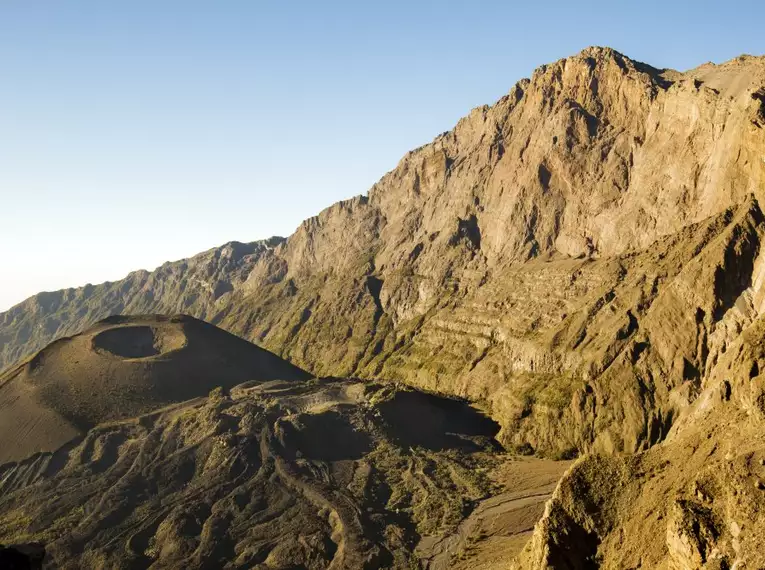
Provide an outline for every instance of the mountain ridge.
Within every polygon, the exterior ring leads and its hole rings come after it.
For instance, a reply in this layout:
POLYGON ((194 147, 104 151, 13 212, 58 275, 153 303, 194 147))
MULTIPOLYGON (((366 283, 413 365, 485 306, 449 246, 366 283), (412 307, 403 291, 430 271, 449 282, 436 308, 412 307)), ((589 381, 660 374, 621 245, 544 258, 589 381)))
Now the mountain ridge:
POLYGON ((0 332, 0 369, 36 351, 46 346, 45 340, 78 333, 86 326, 126 309, 133 314, 160 312, 171 314, 187 310, 210 318, 211 314, 195 306, 193 295, 210 297, 210 307, 214 306, 214 302, 227 293, 241 280, 251 258, 285 240, 275 236, 267 239, 248 243, 233 241, 178 261, 164 263, 153 271, 142 269, 133 271, 120 280, 39 293, 0 313, 0 327, 5 327, 6 331, 14 326, 29 327, 24 317, 54 313, 68 304, 87 304, 91 298, 101 295, 110 298, 110 302, 100 310, 91 313, 85 309, 82 319, 69 326, 59 318, 47 319, 44 325, 47 334, 25 348, 25 340, 16 341, 0 332), (157 296, 152 289, 155 282, 172 282, 180 275, 189 278, 189 289, 184 296, 174 294, 173 301, 155 302, 157 296), (124 295, 131 290, 135 292, 134 296, 124 295))
POLYGON ((260 344, 315 374, 402 381, 418 387, 486 402, 503 427, 504 443, 545 453, 568 455, 594 449, 635 451, 661 440, 676 416, 695 398, 694 378, 703 376, 709 335, 735 306, 715 296, 724 290, 714 272, 742 263, 741 279, 755 281, 746 258, 759 252, 758 215, 765 178, 765 57, 745 57, 680 73, 635 62, 612 49, 595 47, 539 68, 493 105, 475 108, 451 130, 407 154, 364 195, 341 201, 303 222, 291 237, 238 258, 211 250, 150 277, 138 276, 82 299, 72 292, 54 311, 34 307, 0 315, 3 363, 7 365, 27 350, 112 312, 188 312, 260 344), (661 305, 690 331, 681 347, 651 314, 661 305), (711 271, 696 273, 698 293, 689 289, 681 267, 703 258, 711 271), (755 247, 737 253, 737 234, 749 236, 755 247), (633 402, 625 404, 614 390, 618 383, 633 402), (680 299, 684 309, 675 315, 668 299, 680 299), (634 371, 641 358, 651 362, 645 372, 634 371), (712 243, 718 238, 733 245, 721 250, 712 243), (667 376, 665 389, 653 384, 658 376, 667 376), (679 267, 654 257, 655 248, 679 267), (695 320, 700 308, 704 331, 695 320))

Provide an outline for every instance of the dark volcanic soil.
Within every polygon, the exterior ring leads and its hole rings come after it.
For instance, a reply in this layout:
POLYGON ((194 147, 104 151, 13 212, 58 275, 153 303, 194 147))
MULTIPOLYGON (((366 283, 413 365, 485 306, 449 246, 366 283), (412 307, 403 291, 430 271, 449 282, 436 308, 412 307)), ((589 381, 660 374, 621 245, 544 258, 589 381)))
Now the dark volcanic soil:
POLYGON ((36 452, 50 452, 99 423, 134 417, 161 407, 208 394, 211 389, 219 386, 227 389, 247 381, 265 381, 277 379, 293 381, 309 379, 310 375, 269 352, 211 325, 187 316, 110 317, 87 331, 70 338, 58 340, 0 378, 0 462, 20 460, 36 452))
POLYGON ((0 465, 0 543, 44 542, 48 550, 47 568, 306 568, 414 568, 424 563, 414 551, 424 536, 434 540, 458 532, 459 523, 498 487, 488 474, 500 464, 497 424, 466 403, 388 385, 333 379, 315 379, 272 354, 208 325, 186 317, 115 317, 76 337, 58 341, 6 375, 0 384, 0 441, 5 464, 0 465))
POLYGON ((229 396, 217 389, 211 395, 134 419, 102 424, 54 453, 37 454, 21 462, 0 467, 0 542, 42 541, 48 546, 50 568, 408 568, 419 564, 412 553, 421 536, 451 532, 476 501, 491 491, 485 471, 496 463, 494 436, 499 428, 467 405, 356 382, 315 380, 307 382, 274 382, 236 387, 229 396), (391 422, 397 420, 398 399, 417 401, 417 438, 391 433, 391 422), (451 426, 441 407, 461 408, 460 421, 451 426))

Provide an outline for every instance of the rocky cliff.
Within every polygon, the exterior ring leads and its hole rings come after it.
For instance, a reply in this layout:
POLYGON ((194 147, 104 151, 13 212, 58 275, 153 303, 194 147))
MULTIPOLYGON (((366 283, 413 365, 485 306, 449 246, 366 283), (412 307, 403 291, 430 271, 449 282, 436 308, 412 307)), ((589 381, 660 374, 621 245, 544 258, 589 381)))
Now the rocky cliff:
POLYGON ((671 570, 765 568, 765 518, 761 515, 765 509, 765 381, 765 317, 760 317, 723 351, 710 360, 708 373, 700 383, 700 394, 689 409, 677 420, 665 442, 643 453, 630 456, 589 455, 576 463, 561 481, 523 553, 511 568, 522 570, 545 570, 549 568, 588 569, 659 568, 671 570))
POLYGON ((540 68, 492 106, 479 107, 431 143, 409 153, 364 196, 336 204, 303 223, 289 239, 247 245, 233 244, 149 273, 134 273, 121 282, 36 296, 0 316, 3 364, 110 313, 187 312, 267 347, 316 374, 393 380, 484 402, 501 425, 503 442, 520 449, 567 457, 585 451, 637 451, 663 440, 674 424, 697 399, 718 358, 761 313, 763 213, 765 170, 765 58, 743 56, 721 65, 708 64, 684 73, 652 68, 606 48, 589 48, 577 55, 540 68))

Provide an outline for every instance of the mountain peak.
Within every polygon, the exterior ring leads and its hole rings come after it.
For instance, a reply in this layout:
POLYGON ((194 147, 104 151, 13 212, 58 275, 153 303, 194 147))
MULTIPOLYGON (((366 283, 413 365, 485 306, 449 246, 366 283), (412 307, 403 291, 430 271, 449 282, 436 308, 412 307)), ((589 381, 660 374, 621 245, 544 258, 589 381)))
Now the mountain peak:
MULTIPOLYGON (((6 363, 112 313, 188 313, 259 344, 317 375, 390 381, 479 402, 502 427, 496 438, 509 449, 557 457, 598 452, 612 458, 579 462, 537 534, 539 560, 522 568, 555 567, 548 545, 560 544, 560 560, 586 566, 595 551, 608 567, 700 567, 686 556, 689 544, 698 546, 694 561, 719 550, 730 568, 744 552, 754 567, 765 567, 762 544, 765 498, 760 459, 765 460, 765 385, 762 373, 765 360, 765 222, 758 205, 765 203, 765 75, 758 68, 762 59, 747 57, 685 73, 652 68, 609 48, 595 46, 541 68, 494 105, 477 108, 451 130, 406 156, 363 197, 346 200, 324 210, 276 247, 253 246, 252 253, 235 258, 216 249, 116 283, 42 296, 0 315, 0 354, 6 363), (593 519, 582 503, 603 505, 603 497, 614 497, 608 512, 593 519), (646 484, 654 486, 639 509, 625 514, 646 484), (748 528, 735 549, 726 534, 728 528, 748 528), (559 537, 577 537, 578 553, 559 537), (631 518, 629 529, 606 523, 631 518), (669 513, 668 518, 646 518, 645 513, 669 513), (724 499, 719 490, 740 490, 724 499), (639 458, 619 455, 647 451, 639 458)), ((132 323, 131 329, 94 335, 96 350, 85 353, 121 370, 159 366, 184 345, 182 336, 163 333, 164 325, 132 323), (158 353, 132 359, 134 347, 158 353)), ((75 340, 44 350, 40 371, 56 375, 77 363, 65 351, 75 340)), ((55 402, 61 402, 65 379, 56 376, 55 402)), ((285 409, 293 422, 303 407, 285 409)), ((273 434, 288 442, 291 428, 273 434)), ((421 418, 417 409, 400 417, 421 418)))

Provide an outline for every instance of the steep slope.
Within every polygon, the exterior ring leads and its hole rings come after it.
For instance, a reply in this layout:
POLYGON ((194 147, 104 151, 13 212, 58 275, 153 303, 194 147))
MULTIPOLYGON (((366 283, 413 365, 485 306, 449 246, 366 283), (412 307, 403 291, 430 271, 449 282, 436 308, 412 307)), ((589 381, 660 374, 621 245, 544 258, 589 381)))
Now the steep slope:
POLYGON ((533 537, 514 567, 525 570, 540 570, 550 568, 587 568, 616 569, 641 567, 673 570, 698 569, 765 568, 765 516, 765 388, 765 379, 761 374, 765 361, 765 316, 752 323, 714 364, 697 402, 679 419, 665 443, 636 456, 590 456, 579 461, 562 480, 533 537))
MULTIPOLYGON (((260 248, 224 299, 200 305, 198 314, 247 339, 254 340, 316 374, 402 380, 413 385, 487 402, 503 429, 502 440, 521 449, 565 456, 588 450, 640 450, 664 438, 676 418, 695 398, 712 361, 760 311, 760 248, 765 162, 765 58, 743 56, 721 65, 706 65, 686 73, 654 69, 606 48, 590 48, 577 55, 542 67, 493 106, 478 108, 431 144, 410 152, 364 196, 337 204, 303 223, 291 237, 272 248, 260 248)), ((26 339, 48 340, 61 332, 39 332, 51 311, 19 308, 1 317, 6 359, 17 358, 26 339)), ((56 330, 86 321, 88 305, 74 295, 54 310, 67 315, 56 330)), ((91 305, 104 311, 113 301, 98 295, 91 305)), ((128 298, 136 295, 134 286, 125 283, 128 298)), ((186 303, 185 292, 171 302, 186 303)))
POLYGON ((110 317, 83 333, 56 341, 19 366, 0 377, 0 463, 21 460, 34 453, 54 451, 99 423, 138 416, 168 405, 207 395, 215 387, 227 389, 245 382, 263 382, 277 379, 294 381, 309 379, 310 375, 262 349, 204 322, 185 316, 168 317, 149 316, 145 317, 110 317))

